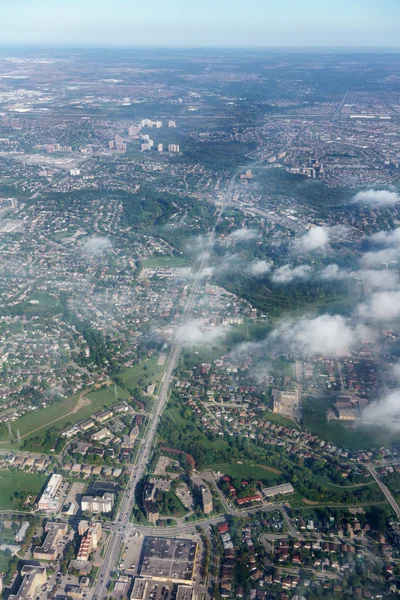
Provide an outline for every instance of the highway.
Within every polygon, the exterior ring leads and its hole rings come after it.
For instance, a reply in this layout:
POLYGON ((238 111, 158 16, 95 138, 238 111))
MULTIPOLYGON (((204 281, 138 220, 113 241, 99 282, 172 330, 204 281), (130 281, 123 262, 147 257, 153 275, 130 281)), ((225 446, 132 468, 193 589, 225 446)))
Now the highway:
MULTIPOLYGON (((92 596, 92 600, 103 600, 107 595, 106 591, 111 571, 115 569, 119 550, 125 534, 129 527, 130 519, 135 502, 135 491, 140 481, 146 472, 146 468, 151 456, 160 418, 168 401, 170 387, 175 369, 182 351, 182 346, 177 339, 171 346, 153 411, 150 416, 148 428, 142 443, 142 448, 121 501, 115 525, 113 529, 104 560, 99 572, 92 596)), ((215 240, 216 228, 220 221, 225 207, 231 201, 236 178, 242 167, 234 173, 229 182, 213 228, 198 268, 199 273, 207 266, 215 240)), ((193 284, 187 300, 182 319, 181 325, 185 325, 190 321, 195 301, 202 287, 202 280, 196 280, 193 284)))
POLYGON ((374 467, 370 465, 367 465, 367 468, 370 473, 378 485, 385 496, 387 500, 393 509, 398 519, 400 519, 400 508, 396 501, 387 487, 381 480, 376 472, 374 467))

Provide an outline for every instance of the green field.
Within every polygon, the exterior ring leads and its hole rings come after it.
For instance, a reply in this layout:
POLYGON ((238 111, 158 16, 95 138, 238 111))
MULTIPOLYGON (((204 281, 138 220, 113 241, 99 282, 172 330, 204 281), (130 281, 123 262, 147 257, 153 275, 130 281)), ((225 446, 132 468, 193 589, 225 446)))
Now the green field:
POLYGON ((278 413, 275 413, 271 411, 267 411, 263 416, 264 420, 279 424, 279 425, 291 428, 300 429, 301 429, 297 423, 293 420, 286 417, 278 413))
POLYGON ((187 265, 186 259, 174 256, 157 256, 147 259, 142 262, 142 266, 146 268, 165 267, 167 266, 172 267, 182 267, 187 265))
POLYGON ((11 559, 1 554, 0 555, 0 573, 3 573, 7 571, 8 565, 11 559))
POLYGON ((39 292, 32 294, 33 295, 29 298, 29 302, 31 300, 37 301, 39 302, 39 306, 43 308, 49 308, 47 307, 54 308, 57 304, 57 300, 48 294, 47 294, 43 292, 39 292))
POLYGON ((12 499, 15 492, 31 492, 36 495, 40 492, 46 482, 47 476, 43 475, 33 474, 21 472, 0 471, 0 509, 3 510, 13 509, 14 505, 12 499))
POLYGON ((327 421, 326 416, 326 409, 329 404, 324 398, 303 398, 303 422, 304 428, 326 440, 350 450, 356 451, 400 441, 400 436, 391 434, 386 430, 382 428, 363 425, 359 424, 354 427, 348 424, 334 420, 327 421))
POLYGON ((211 469, 215 472, 218 471, 235 479, 244 479, 248 478, 252 479, 269 481, 278 479, 280 477, 280 473, 276 473, 263 466, 252 463, 241 461, 240 463, 222 464, 217 464, 209 465, 206 469, 211 469))
MULTIPOLYGON (((129 391, 117 387, 117 398, 115 394, 115 385, 110 385, 85 393, 82 398, 82 393, 61 400, 48 407, 36 410, 22 416, 11 425, 12 431, 16 438, 18 430, 22 439, 20 444, 14 439, 10 440, 8 430, 3 431, 0 437, 0 448, 18 448, 28 437, 43 436, 50 427, 64 428, 69 424, 73 424, 90 416, 105 406, 109 406, 118 400, 131 397, 129 391)), ((157 356, 151 359, 124 371, 120 375, 127 387, 140 387, 138 383, 141 379, 144 388, 151 382, 158 382, 162 373, 162 367, 157 367, 157 356)))

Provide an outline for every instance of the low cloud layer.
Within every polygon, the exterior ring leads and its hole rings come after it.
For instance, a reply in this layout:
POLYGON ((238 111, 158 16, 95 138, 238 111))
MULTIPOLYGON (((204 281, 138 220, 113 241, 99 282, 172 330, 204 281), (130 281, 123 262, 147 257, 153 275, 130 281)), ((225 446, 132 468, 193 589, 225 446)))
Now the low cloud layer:
POLYGON ((390 323, 392 322, 400 317, 400 291, 383 291, 379 292, 373 293, 366 303, 360 305, 358 310, 360 317, 367 321, 374 321, 380 323, 390 323))
POLYGON ((288 319, 281 322, 264 341, 244 343, 236 347, 232 355, 237 356, 250 355, 260 365, 270 353, 289 353, 295 356, 322 356, 333 357, 345 355, 351 350, 358 347, 368 333, 368 329, 364 325, 354 324, 340 315, 323 315, 315 317, 305 317, 298 319, 288 319))
POLYGON ((400 387, 384 395, 381 399, 374 401, 365 408, 362 414, 362 419, 365 424, 376 424, 384 426, 394 432, 400 432, 400 387))
POLYGON ((191 320, 184 324, 177 329, 176 336, 176 341, 184 346, 203 346, 218 343, 222 341, 229 331, 229 327, 217 326, 208 326, 204 320, 191 320))
POLYGON ((257 236, 257 229, 252 229, 242 228, 234 231, 229 234, 226 239, 234 241, 243 241, 253 239, 257 236))
POLYGON ((357 346, 366 332, 365 328, 358 325, 354 326, 351 322, 340 315, 330 315, 326 314, 313 318, 303 318, 296 320, 289 320, 285 321, 271 334, 271 338, 279 342, 283 342, 296 354, 301 354, 335 356, 345 355, 351 349, 357 346))
POLYGON ((371 188, 371 189, 359 192, 355 195, 351 201, 352 204, 363 204, 370 205, 375 204, 383 206, 392 206, 400 201, 400 197, 398 193, 385 190, 375 190, 371 188))
POLYGON ((265 260, 257 260, 250 264, 248 270, 251 275, 256 276, 260 276, 270 272, 270 271, 272 267, 272 263, 268 262, 265 260))
POLYGON ((341 237, 347 233, 348 229, 344 227, 340 226, 317 226, 312 228, 304 235, 296 239, 295 243, 295 247, 299 252, 303 252, 305 253, 323 249, 332 241, 336 238, 341 237))
POLYGON ((313 269, 308 265, 301 265, 296 267, 292 267, 289 265, 284 265, 278 269, 273 273, 271 278, 273 282, 280 283, 288 283, 296 279, 305 279, 309 277, 313 269))
POLYGON ((100 254, 107 250, 111 249, 112 245, 110 240, 106 237, 98 236, 94 236, 86 241, 83 245, 83 249, 85 253, 93 255, 100 254))

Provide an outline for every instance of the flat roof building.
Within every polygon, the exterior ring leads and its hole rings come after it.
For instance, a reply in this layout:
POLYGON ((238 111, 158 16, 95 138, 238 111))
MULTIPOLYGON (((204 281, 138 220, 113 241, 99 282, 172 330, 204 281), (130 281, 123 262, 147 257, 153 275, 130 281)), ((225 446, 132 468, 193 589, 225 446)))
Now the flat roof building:
POLYGON ((148 582, 146 579, 135 577, 133 587, 130 598, 130 600, 144 600, 146 597, 146 593, 148 582))
POLYGON ((60 538, 66 535, 69 526, 65 523, 48 522, 44 529, 47 534, 42 546, 35 546, 33 553, 33 557, 38 560, 56 560, 58 552, 57 551, 57 543, 60 538))
POLYGON ((103 496, 82 496, 81 507, 83 511, 87 511, 95 513, 107 513, 111 512, 114 504, 115 495, 112 493, 104 493, 103 496))
POLYGON ((293 487, 290 483, 287 483, 283 484, 267 488, 262 488, 262 492, 265 498, 270 498, 279 495, 290 494, 295 492, 293 491, 295 491, 293 487))
POLYGON ((189 586, 181 585, 179 585, 177 591, 176 600, 192 600, 193 596, 193 587, 189 586))
POLYGON ((50 479, 38 502, 38 506, 40 510, 50 511, 53 512, 57 510, 59 504, 59 500, 57 494, 62 482, 63 477, 59 474, 53 474, 50 479))
POLYGON ((28 565, 24 565, 21 571, 22 581, 17 593, 9 596, 9 600, 29 600, 34 597, 37 588, 45 583, 47 579, 46 567, 28 565))
POLYGON ((184 539, 176 539, 157 537, 146 537, 143 544, 138 573, 142 577, 158 581, 165 581, 186 584, 191 583, 194 577, 198 546, 196 542, 184 539))

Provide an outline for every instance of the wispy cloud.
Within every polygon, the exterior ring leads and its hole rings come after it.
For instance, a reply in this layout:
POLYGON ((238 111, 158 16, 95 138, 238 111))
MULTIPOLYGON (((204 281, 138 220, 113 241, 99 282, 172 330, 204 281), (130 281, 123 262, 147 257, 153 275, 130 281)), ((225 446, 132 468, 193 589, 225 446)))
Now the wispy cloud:
POLYGON ((358 192, 351 201, 352 204, 363 204, 370 205, 374 204, 384 206, 392 206, 400 201, 400 197, 398 193, 386 190, 375 190, 371 188, 367 190, 358 192))
POLYGON ((178 328, 176 334, 176 340, 181 344, 185 346, 201 346, 220 343, 229 331, 229 327, 217 326, 211 326, 206 323, 206 321, 199 319, 200 320, 193 319, 178 328))
POLYGON ((288 283, 296 279, 304 279, 308 278, 311 274, 312 270, 311 266, 307 265, 301 265, 296 267, 292 267, 289 265, 284 265, 276 270, 272 275, 271 280, 277 283, 288 283))
POLYGON ((100 236, 93 236, 83 243, 83 250, 85 253, 94 255, 103 253, 105 251, 111 249, 112 245, 110 239, 106 237, 100 236))

